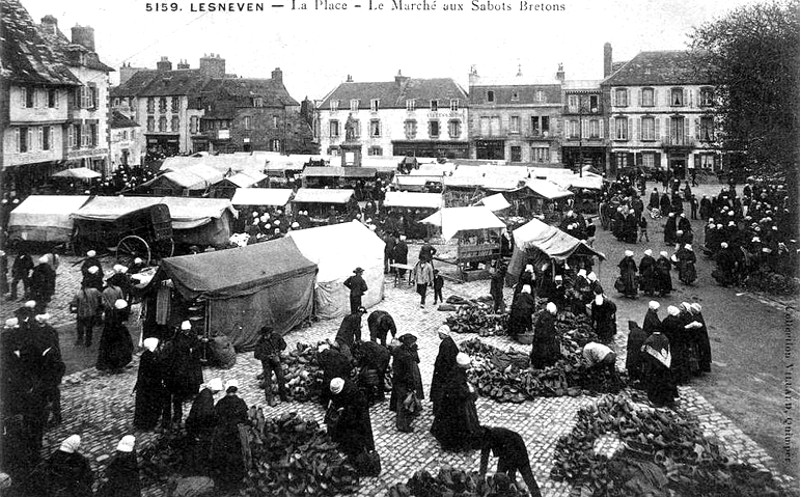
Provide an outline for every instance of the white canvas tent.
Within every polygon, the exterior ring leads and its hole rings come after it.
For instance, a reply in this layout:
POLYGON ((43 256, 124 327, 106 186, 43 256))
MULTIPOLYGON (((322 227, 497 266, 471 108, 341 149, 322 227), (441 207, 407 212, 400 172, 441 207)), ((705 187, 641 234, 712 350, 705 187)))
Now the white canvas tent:
POLYGON ((482 206, 475 207, 456 207, 443 209, 422 220, 422 223, 429 224, 441 227, 442 231, 442 235, 445 240, 449 240, 461 231, 506 228, 505 223, 498 218, 489 208, 482 206))
POLYGON ((288 203, 293 192, 293 189, 263 188, 237 188, 231 202, 234 206, 249 205, 257 205, 284 206, 288 203))
POLYGON ((442 198, 441 194, 435 193, 403 192, 387 192, 384 202, 385 207, 427 208, 434 209, 439 209, 442 205, 442 198))
POLYGON ((68 242, 72 234, 74 224, 70 214, 80 209, 91 197, 85 195, 69 196, 65 195, 30 195, 10 213, 8 230, 10 239, 35 242, 68 242))
POLYGON ((344 281, 353 274, 353 270, 358 266, 364 269, 363 277, 368 287, 368 291, 362 298, 362 302, 365 307, 373 306, 383 299, 384 270, 384 251, 385 243, 373 232, 357 221, 293 231, 289 234, 304 257, 315 263, 319 268, 315 290, 315 313, 318 317, 326 319, 342 316, 350 312, 349 291, 344 285, 344 281))
POLYGON ((501 193, 496 193, 498 194, 491 195, 480 200, 480 203, 491 210, 491 211, 496 212, 509 208, 511 205, 501 193))

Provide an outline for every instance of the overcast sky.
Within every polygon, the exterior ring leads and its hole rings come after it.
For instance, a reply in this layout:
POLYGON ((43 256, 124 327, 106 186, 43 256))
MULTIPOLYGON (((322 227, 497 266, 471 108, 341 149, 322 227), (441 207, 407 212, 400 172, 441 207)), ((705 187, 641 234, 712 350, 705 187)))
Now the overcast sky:
POLYGON ((760 0, 557 0, 546 5, 564 5, 563 12, 520 11, 520 0, 492 1, 495 5, 507 3, 512 11, 471 11, 473 1, 485 6, 489 0, 456 0, 437 2, 435 11, 421 12, 389 11, 392 0, 374 0, 386 2, 386 11, 364 11, 368 0, 328 0, 349 4, 346 11, 313 10, 314 0, 308 1, 309 11, 289 10, 290 0, 265 0, 265 12, 235 13, 213 12, 190 12, 191 5, 199 6, 200 1, 178 0, 179 12, 147 12, 145 0, 20 0, 37 23, 46 14, 56 15, 60 29, 69 37, 72 25, 90 25, 95 29, 96 50, 103 61, 117 69, 124 61, 136 66, 154 68, 159 57, 166 56, 175 64, 185 58, 194 68, 205 53, 217 53, 226 59, 226 71, 245 77, 269 77, 274 67, 281 67, 288 90, 297 99, 322 97, 351 74, 356 81, 389 81, 399 70, 411 77, 453 77, 467 90, 467 75, 472 64, 482 76, 514 76, 520 63, 524 76, 551 76, 563 61, 568 79, 602 79, 603 43, 612 43, 614 60, 626 60, 643 50, 684 49, 692 27, 708 22, 738 6, 760 0), (464 12, 444 12, 443 4, 459 3, 464 5, 464 12), (286 2, 287 8, 273 9, 269 5, 286 2), (364 4, 362 9, 355 9, 354 4, 364 4))

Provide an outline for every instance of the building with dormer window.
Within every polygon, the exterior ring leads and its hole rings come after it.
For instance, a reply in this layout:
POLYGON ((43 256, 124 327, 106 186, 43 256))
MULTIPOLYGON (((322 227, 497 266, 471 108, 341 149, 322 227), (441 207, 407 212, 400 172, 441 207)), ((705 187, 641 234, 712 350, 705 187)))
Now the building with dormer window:
POLYGON ((362 156, 408 156, 458 158, 468 158, 467 93, 451 78, 419 79, 406 77, 399 72, 394 81, 357 83, 350 77, 327 95, 317 107, 315 115, 315 134, 319 138, 321 154, 340 155, 342 145, 347 141, 350 147, 360 146, 362 156))
MULTIPOLYGON (((715 142, 715 124, 713 112, 715 97, 713 85, 704 76, 705 72, 696 67, 686 51, 654 51, 640 53, 629 61, 618 65, 612 72, 612 61, 605 61, 605 67, 611 70, 602 83, 604 102, 607 111, 610 145, 610 173, 632 167, 669 170, 682 179, 692 170, 718 171, 721 166, 721 153, 715 142)), ((611 59, 611 46, 605 56, 611 59)))

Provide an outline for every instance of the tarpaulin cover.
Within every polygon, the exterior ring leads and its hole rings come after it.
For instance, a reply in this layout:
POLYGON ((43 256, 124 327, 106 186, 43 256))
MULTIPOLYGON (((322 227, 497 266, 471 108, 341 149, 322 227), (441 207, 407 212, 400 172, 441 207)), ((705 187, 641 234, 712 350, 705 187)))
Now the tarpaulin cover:
POLYGON ((69 178, 80 179, 84 180, 89 179, 99 178, 102 176, 101 173, 85 167, 80 167, 63 170, 54 174, 53 173, 53 177, 64 178, 69 178))
POLYGON ((231 201, 233 205, 260 205, 283 206, 287 204, 293 192, 293 189, 265 188, 238 188, 235 193, 231 201))
POLYGON ((171 216, 173 230, 179 230, 190 229, 210 223, 212 219, 221 219, 227 210, 235 218, 238 214, 228 199, 218 199, 187 197, 151 197, 97 196, 87 202, 84 206, 73 213, 73 218, 98 221, 115 221, 120 217, 137 210, 161 203, 166 204, 169 208, 171 216))
POLYGON ((376 168, 358 167, 347 167, 329 166, 315 167, 306 167, 301 174, 302 177, 334 177, 357 178, 373 178, 376 174, 376 168))
POLYGON ((184 299, 204 298, 207 302, 209 319, 208 326, 212 335, 229 335, 237 351, 250 350, 255 346, 262 326, 269 325, 283 335, 312 315, 315 277, 317 266, 302 255, 291 238, 281 238, 272 241, 231 249, 163 259, 160 268, 163 273, 158 279, 171 278, 175 288, 184 299))
POLYGON ((510 207, 511 205, 501 193, 499 193, 483 198, 480 202, 486 207, 495 212, 503 210, 510 207))
POLYGON ((73 221, 70 214, 78 210, 91 198, 86 195, 69 196, 65 195, 30 195, 10 213, 9 222, 9 237, 13 240, 17 240, 41 242, 69 242, 73 228, 73 221))
POLYGON ((267 158, 266 153, 258 152, 246 154, 223 154, 215 156, 211 155, 205 155, 198 157, 178 157, 180 156, 166 158, 160 168, 161 171, 178 171, 200 165, 215 169, 218 173, 226 174, 230 171, 235 172, 248 171, 252 170, 257 171, 263 171, 267 158))
POLYGON ((223 181, 228 181, 240 188, 247 188, 268 178, 266 175, 257 171, 242 171, 244 172, 237 173, 224 179, 223 181))
POLYGON ((319 203, 346 204, 354 194, 354 191, 349 189, 323 189, 301 188, 297 191, 293 203, 319 203))
POLYGON ((573 192, 569 191, 550 181, 538 179, 531 179, 526 184, 527 187, 537 195, 549 200, 554 200, 574 196, 573 192))
POLYGON ((400 192, 387 192, 385 197, 384 204, 385 207, 431 208, 438 209, 442 206, 442 196, 438 193, 400 192))
POLYGON ((224 176, 224 173, 210 167, 201 164, 177 170, 170 171, 144 184, 144 186, 149 186, 156 183, 168 181, 180 188, 191 190, 202 190, 222 180, 224 176))
POLYGON ((603 177, 589 172, 584 172, 582 176, 574 174, 555 176, 549 180, 564 188, 574 188, 600 190, 603 184, 603 177))
POLYGON ((508 271, 515 281, 522 270, 529 256, 528 251, 532 249, 536 249, 553 259, 564 260, 575 254, 599 257, 602 261, 606 255, 593 249, 583 242, 559 229, 537 219, 533 219, 526 224, 513 231, 515 245, 508 271))
POLYGON ((505 223, 498 218, 491 210, 486 207, 480 206, 475 207, 456 207, 443 209, 422 220, 421 223, 440 226, 442 230, 442 235, 445 240, 449 240, 461 231, 489 229, 498 229, 506 227, 505 223))
POLYGON ((368 291, 362 298, 362 304, 366 307, 372 306, 383 300, 384 268, 384 252, 385 242, 360 222, 351 222, 292 231, 288 235, 293 239, 302 254, 317 265, 319 270, 315 292, 315 313, 319 318, 328 319, 349 313, 349 291, 344 285, 344 281, 353 274, 353 270, 358 266, 364 269, 363 277, 368 287, 368 291))

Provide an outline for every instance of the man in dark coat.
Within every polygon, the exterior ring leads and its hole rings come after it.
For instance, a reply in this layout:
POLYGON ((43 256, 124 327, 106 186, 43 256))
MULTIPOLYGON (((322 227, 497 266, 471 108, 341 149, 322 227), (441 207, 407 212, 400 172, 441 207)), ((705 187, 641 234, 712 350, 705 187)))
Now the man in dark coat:
POLYGON ((11 291, 10 300, 17 300, 19 282, 23 282, 23 289, 24 293, 21 299, 24 300, 30 298, 30 282, 31 272, 34 268, 34 263, 32 258, 25 250, 21 250, 16 257, 12 265, 12 274, 11 291))
POLYGON ((202 344, 192 330, 191 321, 183 321, 179 329, 168 343, 168 352, 165 359, 167 366, 165 373, 165 384, 167 391, 171 398, 172 412, 172 423, 180 426, 183 416, 183 402, 195 397, 203 380, 202 367, 200 361, 202 344))
POLYGON ((562 357, 556 327, 556 315, 558 310, 556 304, 550 302, 546 305, 546 309, 539 314, 533 328, 534 335, 530 355, 531 367, 534 369, 543 369, 553 365, 562 357))
MULTIPOLYGON (((37 341, 41 342, 43 350, 41 358, 42 364, 38 377, 43 389, 44 400, 53 416, 53 420, 56 425, 60 424, 62 420, 61 411, 61 398, 60 385, 66 370, 66 366, 62 358, 57 331, 49 324, 50 314, 35 315, 35 328, 34 333, 38 336, 37 341)), ((45 419, 50 415, 46 413, 45 419)))
POLYGON ((396 243, 396 238, 390 233, 386 233, 383 238, 385 242, 384 257, 385 273, 389 273, 391 270, 391 264, 395 262, 394 255, 394 251, 396 243))
POLYGON ((76 315, 76 332, 77 334, 75 346, 84 345, 89 348, 92 344, 93 332, 94 327, 101 324, 101 320, 103 311, 103 301, 102 294, 97 288, 83 284, 81 290, 77 292, 70 305, 76 315))
POLYGON ((651 248, 644 251, 644 255, 640 262, 639 267, 641 280, 640 281, 640 288, 647 296, 652 296, 656 287, 656 270, 655 265, 656 261, 653 257, 651 248))
POLYGON ((210 454, 212 474, 215 484, 215 489, 221 492, 232 492, 239 486, 246 475, 244 466, 242 445, 238 425, 248 423, 248 406, 237 394, 239 385, 237 380, 229 380, 226 384, 226 396, 216 403, 215 412, 218 423, 214 432, 210 454))
POLYGON ((347 346, 349 350, 352 350, 355 341, 361 341, 361 320, 363 315, 368 311, 363 307, 358 307, 353 313, 346 316, 343 319, 336 335, 335 340, 341 344, 347 346))
POLYGON ((285 402, 288 401, 286 386, 281 361, 281 353, 286 349, 287 345, 283 337, 279 334, 270 326, 264 326, 261 330, 261 334, 254 351, 254 358, 260 361, 262 365, 262 385, 265 391, 265 397, 268 404, 273 408, 276 404, 273 396, 272 381, 273 372, 275 373, 280 399, 285 402))
POLYGON ((359 367, 359 386, 365 393, 367 400, 371 405, 375 402, 379 401, 383 402, 385 398, 384 389, 384 379, 389 366, 390 358, 390 354, 386 346, 380 344, 374 341, 367 341, 360 344, 356 351, 357 366, 359 367))
POLYGON ((418 400, 424 399, 422 381, 419 369, 419 357, 417 349, 417 338, 410 334, 405 334, 398 338, 400 345, 393 350, 393 387, 390 399, 390 410, 397 413, 396 427, 400 432, 412 432, 410 417, 415 413, 410 413, 403 405, 410 394, 414 393, 418 400))
POLYGON ((141 485, 139 477, 139 471, 135 446, 135 437, 131 435, 123 436, 119 442, 115 453, 111 458, 105 472, 107 480, 98 491, 97 497, 141 497, 141 485))
POLYGON ((506 473, 513 483, 516 479, 516 474, 519 470, 522 477, 528 488, 531 497, 541 497, 541 492, 532 471, 527 450, 522 437, 517 432, 501 427, 492 427, 482 426, 481 449, 481 457, 479 473, 482 479, 487 471, 490 453, 498 459, 496 473, 506 473))
POLYGON ((491 280, 490 293, 493 299, 493 312, 497 313, 501 313, 505 312, 505 305, 503 295, 504 282, 507 270, 507 266, 501 262, 498 268, 493 272, 491 280))
MULTIPOLYGON (((408 263, 408 246, 406 242, 406 235, 401 235, 398 240, 393 249, 393 258, 395 263, 404 265, 408 263)), ((406 269, 398 269, 398 272, 401 279, 403 279, 406 273, 406 269)))
POLYGON ((350 358, 341 351, 338 347, 330 346, 323 344, 318 349, 318 363, 323 373, 323 387, 320 394, 320 402, 323 407, 327 407, 330 399, 330 390, 324 386, 328 385, 332 379, 339 377, 346 378, 350 377, 352 367, 350 358))
POLYGON ((475 405, 477 394, 467 379, 467 371, 471 361, 470 357, 463 353, 458 353, 456 360, 456 365, 452 368, 444 386, 443 393, 437 413, 434 418, 430 431, 440 443, 443 450, 450 451, 459 451, 477 448, 479 442, 481 438, 481 428, 475 405))
POLYGON ((445 383, 452 369, 456 364, 456 357, 459 352, 458 346, 449 334, 450 328, 446 325, 442 325, 437 332, 441 340, 438 353, 435 362, 430 391, 430 399, 432 403, 434 416, 437 415, 441 402, 442 397, 444 393, 445 383))
POLYGON ((364 270, 360 267, 356 267, 353 272, 355 274, 345 280, 344 284, 350 291, 350 308, 351 314, 356 313, 362 305, 362 297, 368 290, 367 285, 362 276, 364 270))
POLYGON ((338 377, 331 380, 328 385, 331 395, 331 410, 338 413, 338 419, 334 424, 328 426, 328 432, 331 438, 338 446, 339 450, 349 458, 353 458, 366 451, 374 451, 375 447, 369 410, 369 405, 364 395, 350 380, 338 377))
POLYGON ((620 276, 620 280, 622 283, 622 288, 617 288, 625 297, 632 298, 636 298, 638 293, 637 282, 637 265, 633 258, 633 252, 626 249, 624 257, 619 263, 620 276))
POLYGON ((612 340, 616 333, 616 304, 601 294, 597 294, 591 308, 591 314, 593 329, 601 341, 607 343, 612 340))
POLYGON ((389 333, 393 339, 396 337, 397 329, 392 316, 387 311, 377 310, 370 313, 367 322, 370 333, 370 340, 380 343, 382 345, 386 346, 387 334, 389 333))

